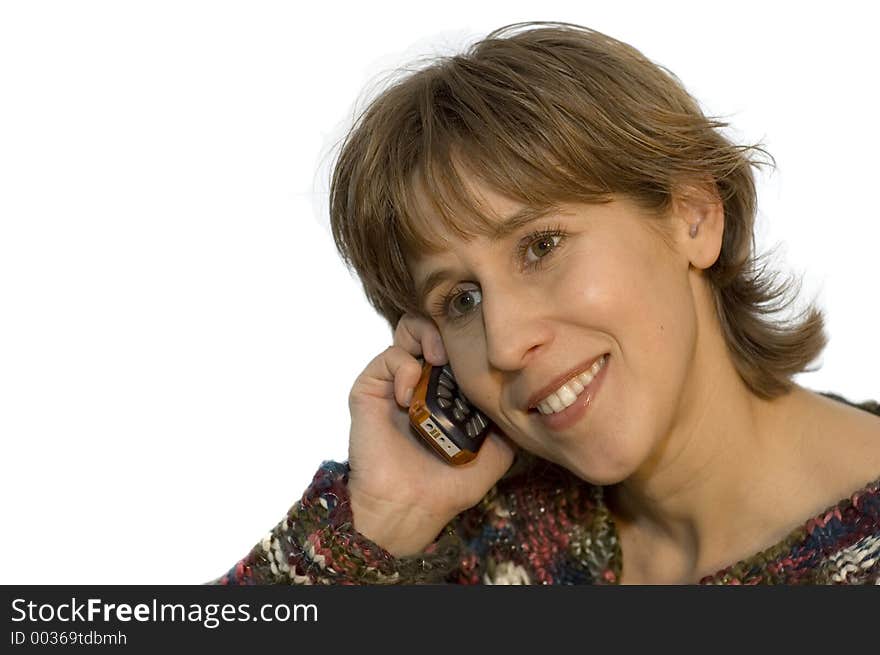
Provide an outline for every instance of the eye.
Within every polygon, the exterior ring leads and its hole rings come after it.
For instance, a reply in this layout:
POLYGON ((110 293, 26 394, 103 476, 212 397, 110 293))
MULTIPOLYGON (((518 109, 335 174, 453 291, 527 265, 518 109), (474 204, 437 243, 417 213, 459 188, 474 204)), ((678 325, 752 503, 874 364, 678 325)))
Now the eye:
MULTIPOLYGON (((524 270, 538 270, 560 246, 567 234, 561 226, 534 232, 525 236, 519 243, 517 247, 517 259, 523 266, 524 270)), ((432 315, 445 319, 453 324, 461 321, 474 314, 474 309, 482 302, 482 291, 478 288, 464 288, 460 286, 456 286, 436 302, 433 307, 432 315)))
POLYGON ((518 260, 524 264, 526 268, 539 268, 547 257, 558 249, 559 245, 565 238, 566 234, 562 226, 530 233, 521 240, 517 252, 518 260))
POLYGON ((449 311, 449 317, 453 320, 464 316, 472 311, 483 299, 483 293, 478 289, 464 289, 459 292, 453 291, 456 294, 450 298, 448 303, 449 311))
POLYGON ((533 263, 547 255, 558 245, 562 238, 562 235, 556 234, 548 234, 541 236, 535 240, 530 242, 526 249, 525 255, 533 254, 537 256, 535 260, 529 260, 527 256, 526 258, 529 263, 533 263))

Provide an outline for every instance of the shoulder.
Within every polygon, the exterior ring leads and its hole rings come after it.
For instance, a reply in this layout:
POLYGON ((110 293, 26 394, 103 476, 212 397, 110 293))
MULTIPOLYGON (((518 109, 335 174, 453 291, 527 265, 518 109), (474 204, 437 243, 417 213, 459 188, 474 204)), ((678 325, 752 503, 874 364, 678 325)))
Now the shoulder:
POLYGON ((880 404, 874 399, 854 401, 833 392, 813 393, 815 410, 812 414, 811 429, 821 457, 832 470, 836 469, 845 476, 849 473, 856 484, 860 479, 862 484, 880 477, 880 404))
POLYGON ((798 467, 802 475, 813 478, 817 470, 822 472, 822 481, 831 485, 840 484, 839 492, 858 487, 880 476, 880 407, 874 399, 854 401, 840 394, 827 391, 820 392, 798 386, 785 399, 784 417, 778 427, 786 437, 779 442, 786 450, 791 466, 798 467))
POLYGON ((807 530, 826 555, 820 568, 819 578, 830 584, 872 584, 875 580, 880 582, 880 404, 874 399, 852 400, 840 394, 827 391, 813 394, 814 404, 810 414, 812 419, 811 462, 811 490, 824 490, 826 499, 841 498, 833 507, 807 523, 807 530))
POLYGON ((837 393, 828 391, 818 392, 818 395, 822 396, 839 404, 878 416, 880 419, 880 402, 873 399, 858 401, 851 400, 837 393))

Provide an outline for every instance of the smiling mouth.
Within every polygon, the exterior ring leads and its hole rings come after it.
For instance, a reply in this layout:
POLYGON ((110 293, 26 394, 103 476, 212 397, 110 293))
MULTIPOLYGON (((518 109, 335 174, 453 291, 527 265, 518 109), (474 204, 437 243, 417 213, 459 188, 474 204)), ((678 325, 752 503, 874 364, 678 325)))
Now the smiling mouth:
POLYGON ((604 354, 586 370, 570 379, 537 403, 536 408, 541 414, 546 415, 562 412, 577 401, 580 396, 590 385, 606 364, 608 355, 604 354))
MULTIPOLYGON (((589 412, 602 388, 610 365, 610 354, 605 354, 599 359, 603 362, 587 385, 581 385, 580 393, 575 393, 577 386, 567 392, 553 393, 548 399, 549 409, 543 400, 533 410, 536 414, 535 418, 542 427, 557 434, 570 429, 581 422, 589 412), (552 395, 557 395, 556 399, 552 399, 552 395)), ((592 372, 592 368, 584 372, 592 372)), ((568 381, 564 386, 570 385, 568 381)))
POLYGON ((590 384, 597 373, 602 369, 610 354, 606 353, 595 358, 587 365, 583 364, 571 370, 546 387, 537 394, 531 397, 527 411, 539 411, 544 414, 554 411, 559 411, 565 407, 560 405, 560 401, 563 405, 573 401, 572 394, 576 397, 584 388, 590 384))

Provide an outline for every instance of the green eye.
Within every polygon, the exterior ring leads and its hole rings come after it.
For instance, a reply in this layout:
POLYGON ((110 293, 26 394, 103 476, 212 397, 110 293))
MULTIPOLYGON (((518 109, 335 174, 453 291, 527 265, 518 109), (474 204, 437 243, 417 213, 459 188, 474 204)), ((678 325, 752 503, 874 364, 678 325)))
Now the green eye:
POLYGON ((481 292, 477 288, 464 291, 453 298, 450 303, 450 307, 454 317, 464 315, 471 311, 481 300, 481 292))

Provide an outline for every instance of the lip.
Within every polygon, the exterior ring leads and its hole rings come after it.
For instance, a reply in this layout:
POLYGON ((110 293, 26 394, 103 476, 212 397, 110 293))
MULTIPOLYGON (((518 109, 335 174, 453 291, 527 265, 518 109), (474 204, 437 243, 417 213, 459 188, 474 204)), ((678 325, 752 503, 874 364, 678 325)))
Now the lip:
POLYGON ((539 419, 545 427, 555 431, 560 431, 571 427, 583 417, 591 405, 601 387, 610 364, 610 354, 603 367, 590 383, 578 396, 574 403, 561 412, 545 415, 536 410, 539 419))
POLYGON ((590 369, 594 363, 604 355, 600 354, 587 362, 582 363, 575 366, 565 373, 557 377, 550 383, 531 396, 528 401, 527 410, 536 409, 539 402, 548 396, 574 377, 590 369))

